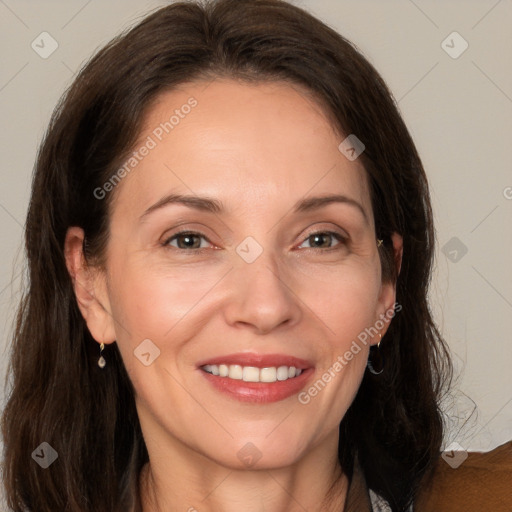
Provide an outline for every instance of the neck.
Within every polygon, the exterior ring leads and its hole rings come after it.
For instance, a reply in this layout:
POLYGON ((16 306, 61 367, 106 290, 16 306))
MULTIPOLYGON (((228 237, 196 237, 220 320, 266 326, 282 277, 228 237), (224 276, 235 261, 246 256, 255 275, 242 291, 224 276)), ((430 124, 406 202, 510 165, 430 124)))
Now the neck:
POLYGON ((181 467, 177 464, 169 464, 167 457, 160 457, 144 466, 140 476, 140 490, 142 506, 142 512, 185 511, 190 512, 212 512, 216 511, 231 512, 242 510, 249 512, 301 512, 307 511, 338 512, 344 510, 349 483, 347 476, 343 473, 336 457, 327 459, 320 457, 323 465, 317 465, 315 458, 310 456, 305 457, 292 467, 255 470, 241 470, 219 467, 211 461, 205 461, 197 466, 187 465, 181 467))

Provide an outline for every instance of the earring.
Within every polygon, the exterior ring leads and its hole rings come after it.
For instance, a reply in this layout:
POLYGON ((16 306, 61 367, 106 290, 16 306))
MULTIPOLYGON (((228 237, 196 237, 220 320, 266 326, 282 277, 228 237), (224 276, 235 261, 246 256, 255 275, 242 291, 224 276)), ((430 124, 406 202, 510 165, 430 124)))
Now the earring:
POLYGON ((382 245, 383 241, 382 239, 377 239, 377 247, 380 247, 382 245))
POLYGON ((380 338, 378 344, 370 347, 370 352, 367 363, 367 367, 370 372, 375 375, 380 375, 383 371, 383 357, 380 349, 380 345, 382 340, 382 336, 380 332, 379 335, 380 338))
POLYGON ((102 353, 104 349, 104 343, 101 343, 100 346, 100 356, 98 360, 98 366, 103 369, 106 366, 106 362, 102 354, 102 353))

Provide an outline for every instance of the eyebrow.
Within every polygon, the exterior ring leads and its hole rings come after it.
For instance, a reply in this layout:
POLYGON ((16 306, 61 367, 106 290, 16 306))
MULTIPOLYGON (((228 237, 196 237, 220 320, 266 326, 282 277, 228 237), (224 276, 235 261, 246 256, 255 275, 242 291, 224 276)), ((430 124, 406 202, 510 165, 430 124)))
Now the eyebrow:
MULTIPOLYGON (((189 195, 177 194, 170 194, 163 197, 144 211, 139 220, 146 218, 149 214, 166 206, 173 204, 180 204, 200 211, 204 211, 217 214, 225 211, 222 202, 212 198, 189 195)), ((370 223, 366 212, 361 204, 355 200, 346 196, 337 194, 311 197, 300 200, 295 204, 292 210, 294 213, 314 211, 330 204, 337 203, 346 204, 356 208, 362 215, 367 223, 370 223)))
POLYGON ((335 194, 331 194, 331 195, 312 197, 304 199, 296 203, 294 207, 294 212, 305 212, 315 210, 333 203, 342 203, 356 208, 362 215, 367 223, 369 224, 369 220, 366 211, 360 203, 353 199, 343 195, 335 194))

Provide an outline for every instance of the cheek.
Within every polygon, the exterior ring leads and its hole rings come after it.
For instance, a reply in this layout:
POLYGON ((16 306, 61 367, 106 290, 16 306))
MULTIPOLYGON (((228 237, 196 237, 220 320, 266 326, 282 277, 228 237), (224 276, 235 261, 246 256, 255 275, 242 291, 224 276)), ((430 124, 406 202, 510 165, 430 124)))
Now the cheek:
POLYGON ((373 265, 353 265, 319 270, 316 275, 302 276, 300 286, 300 296, 321 319, 330 334, 329 338, 342 348, 349 338, 356 336, 363 330, 373 325, 377 318, 378 295, 380 290, 380 275, 373 265))
POLYGON ((354 272, 340 274, 321 292, 306 294, 305 301, 320 319, 310 331, 322 338, 318 340, 318 348, 322 353, 321 362, 316 369, 315 380, 299 396, 299 402, 309 409, 310 413, 322 419, 320 428, 325 432, 338 428, 340 422, 356 396, 365 371, 371 337, 369 333, 376 320, 376 299, 379 288, 378 282, 373 272, 358 272, 354 268, 354 272))
POLYGON ((143 406, 165 417, 166 409, 162 404, 171 403, 186 416, 198 415, 196 404, 177 382, 182 379, 184 349, 205 323, 205 319, 213 313, 206 298, 218 279, 212 272, 181 272, 158 269, 149 265, 133 265, 128 269, 128 265, 118 268, 112 274, 113 315, 116 322, 117 343, 125 366, 134 387, 138 399, 143 406), (149 352, 149 365, 144 365, 144 355, 149 352))
POLYGON ((311 406, 317 411, 323 411, 325 428, 335 428, 354 399, 364 374, 371 338, 371 328, 377 320, 377 301, 380 288, 380 275, 373 265, 353 265, 354 266, 331 270, 329 281, 325 278, 309 281, 310 286, 304 287, 302 293, 305 303, 316 313, 318 321, 311 331, 321 337, 317 342, 323 354, 322 363, 317 369, 317 378, 311 387, 303 393, 301 403, 305 404, 311 402, 311 406))
POLYGON ((205 297, 219 279, 216 273, 199 269, 192 271, 182 271, 156 268, 146 265, 132 265, 130 269, 126 267, 121 271, 113 273, 112 285, 113 305, 113 315, 126 329, 120 332, 121 337, 128 337, 134 342, 147 338, 164 341, 172 335, 175 327, 188 317, 189 313, 199 306, 205 297))

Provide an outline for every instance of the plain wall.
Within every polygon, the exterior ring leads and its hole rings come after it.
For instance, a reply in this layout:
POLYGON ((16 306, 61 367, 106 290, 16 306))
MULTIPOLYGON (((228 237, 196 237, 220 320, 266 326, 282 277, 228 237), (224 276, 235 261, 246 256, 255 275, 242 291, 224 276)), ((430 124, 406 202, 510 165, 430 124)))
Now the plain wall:
MULTIPOLYGON (((453 397, 444 404, 449 427, 444 446, 456 441, 467 450, 489 450, 512 438, 512 265, 512 146, 509 139, 512 132, 512 1, 413 1, 303 0, 297 2, 354 42, 384 77, 395 96, 424 163, 429 178, 437 232, 436 266, 430 300, 438 323, 451 348, 460 375, 453 391, 453 397), (465 42, 457 36, 447 38, 450 56, 441 44, 454 30, 470 45, 458 58, 452 58, 465 42)), ((0 307, 2 362, 1 374, 4 378, 13 318, 19 296, 20 274, 24 263, 22 236, 30 191, 32 170, 36 152, 55 104, 85 60, 118 33, 164 2, 146 2, 130 0, 102 2, 94 0, 88 2, 7 0, 0 3, 0 24, 2 41, 0 74, 1 156, 0 225, 0 307), (30 45, 45 30, 59 43, 56 51, 44 60, 30 45)))

